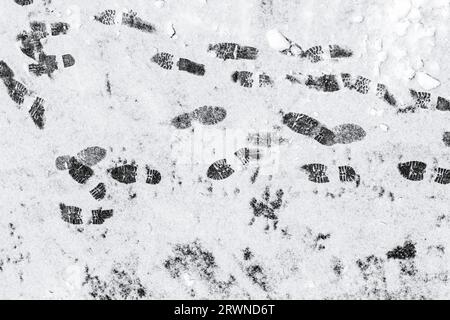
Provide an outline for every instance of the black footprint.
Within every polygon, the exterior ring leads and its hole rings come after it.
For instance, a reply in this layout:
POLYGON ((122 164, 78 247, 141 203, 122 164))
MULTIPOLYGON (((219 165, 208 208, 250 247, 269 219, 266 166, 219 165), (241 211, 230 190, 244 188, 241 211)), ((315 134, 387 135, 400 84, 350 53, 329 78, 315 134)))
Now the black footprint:
POLYGON ((258 57, 259 50, 253 47, 249 46, 242 46, 238 44, 234 43, 220 43, 216 44, 209 44, 208 48, 208 52, 215 52, 217 58, 225 60, 230 59, 237 60, 241 59, 254 60, 258 57))
POLYGON ((216 161, 209 166, 206 174, 208 178, 215 180, 223 180, 227 178, 232 175, 236 170, 232 168, 235 167, 239 164, 244 168, 250 163, 258 162, 263 156, 260 149, 252 148, 241 148, 234 153, 237 161, 232 161, 232 163, 228 163, 227 159, 221 159, 216 161))
POLYGON ((412 181, 419 181, 423 180, 425 171, 427 166, 424 162, 416 161, 408 161, 410 162, 399 163, 398 166, 398 171, 399 169, 401 175, 405 178, 412 181))
POLYGON ((331 146, 337 143, 340 144, 347 144, 362 140, 367 135, 363 128, 355 124, 343 124, 335 127, 330 130, 323 124, 308 115, 291 112, 283 115, 282 123, 295 132, 312 138, 321 144, 327 146, 331 146))
POLYGON ((338 167, 339 173, 339 178, 341 182, 356 182, 356 186, 358 187, 360 183, 360 175, 356 173, 356 172, 353 167, 349 166, 340 166, 338 167))
POLYGON ((444 132, 442 139, 443 142, 445 146, 450 147, 450 132, 444 132))
POLYGON ((362 76, 357 76, 354 80, 351 74, 345 73, 341 73, 341 78, 344 84, 344 87, 350 90, 354 90, 362 94, 367 94, 370 90, 370 85, 372 81, 362 76))
POLYGON ((204 106, 200 107, 189 113, 184 113, 177 116, 172 119, 171 123, 175 128, 180 129, 185 129, 191 127, 193 119, 204 125, 214 125, 222 121, 226 118, 227 113, 225 109, 221 107, 213 106, 204 106))
POLYGON ((436 168, 435 170, 436 176, 434 181, 440 184, 449 184, 450 182, 450 171, 449 169, 441 168, 436 168))
MULTIPOLYGON (((124 184, 129 184, 136 183, 138 175, 137 170, 138 172, 138 166, 133 162, 130 164, 125 164, 109 169, 108 168, 108 172, 114 180, 124 184)), ((146 176, 145 183, 155 185, 160 183, 161 179, 161 175, 158 170, 154 169, 147 165, 146 168, 146 176)))
POLYGON ((270 201, 270 191, 269 187, 266 187, 262 195, 262 201, 258 201, 257 199, 253 197, 250 202, 250 206, 253 211, 253 216, 250 221, 249 225, 252 225, 258 217, 262 217, 267 220, 267 224, 264 230, 270 230, 269 219, 273 224, 273 229, 276 230, 279 221, 278 217, 277 212, 281 207, 283 203, 283 197, 284 193, 282 189, 277 190, 275 194, 275 199, 272 201, 270 201))
POLYGON ((90 167, 95 165, 104 159, 106 155, 106 149, 96 146, 86 148, 79 152, 76 156, 72 156, 66 155, 57 157, 55 161, 55 165, 58 170, 69 170, 69 175, 76 181, 81 184, 85 184, 94 174, 94 171, 90 167))
POLYGON ((137 16, 137 13, 131 10, 127 12, 122 13, 120 18, 115 10, 108 9, 94 16, 94 20, 101 23, 105 25, 111 25, 120 24, 132 28, 137 29, 144 32, 151 33, 155 32, 156 30, 155 26, 151 23, 144 20, 137 16))
POLYGON ((100 183, 90 191, 91 196, 92 195, 94 199, 98 200, 102 200, 106 195, 106 187, 104 183, 100 183))
POLYGON ((319 163, 314 163, 310 164, 302 165, 301 169, 304 171, 308 173, 308 180, 317 183, 328 183, 329 179, 326 172, 327 172, 328 167, 324 165, 319 163))
POLYGON ((104 220, 111 218, 113 215, 113 211, 112 209, 104 210, 100 209, 94 210, 92 210, 92 216, 91 220, 92 224, 102 224, 106 221, 104 220))
MULTIPOLYGON (((70 224, 79 225, 84 224, 81 216, 82 210, 81 208, 74 206, 67 206, 60 202, 60 212, 62 220, 70 224)), ((91 217, 88 223, 97 224, 104 224, 105 220, 113 216, 113 209, 105 210, 100 209, 96 209, 91 211, 91 217)))
POLYGON ((415 244, 408 240, 407 242, 406 240, 403 246, 398 246, 391 250, 386 253, 387 258, 390 259, 397 259, 401 260, 410 259, 414 258, 416 255, 416 251, 415 244))
MULTIPOLYGON (((28 89, 21 83, 14 79, 14 73, 10 67, 3 61, 0 60, 0 78, 3 82, 5 86, 12 101, 20 107, 24 102, 27 96, 32 96, 28 89)), ((39 129, 43 129, 45 124, 45 115, 44 100, 38 97, 34 97, 34 101, 29 110, 31 118, 35 124, 39 129)))
POLYGON ((228 164, 226 159, 216 160, 213 164, 212 163, 209 167, 206 174, 208 178, 215 180, 222 180, 227 178, 232 175, 235 171, 231 166, 232 165, 228 164))
MULTIPOLYGON (((56 22, 49 25, 43 22, 34 21, 30 23, 31 31, 24 31, 17 36, 17 40, 21 42, 21 50, 23 53, 37 62, 29 65, 29 71, 37 76, 40 76, 44 74, 51 76, 53 72, 59 69, 56 55, 47 55, 44 51, 41 41, 50 35, 55 36, 66 34, 70 28, 69 24, 62 22, 56 22)), ((61 59, 63 67, 66 68, 73 66, 75 64, 75 60, 71 54, 64 54, 61 59)))
POLYGON ((450 111, 450 101, 444 98, 439 96, 437 100, 436 109, 442 111, 450 111))
MULTIPOLYGON (((203 76, 205 73, 205 67, 204 65, 185 58, 179 58, 176 64, 179 71, 185 71, 194 75, 203 76)), ((154 55, 150 60, 155 63, 164 69, 168 70, 172 70, 174 62, 173 61, 174 57, 172 54, 165 52, 161 52, 154 55)))
POLYGON ((353 56, 353 51, 340 45, 328 45, 328 50, 324 49, 321 45, 314 46, 304 51, 301 46, 289 39, 283 35, 279 34, 278 36, 282 37, 289 43, 289 47, 280 51, 283 55, 293 56, 309 60, 310 62, 315 63, 322 61, 326 59, 331 59, 348 58, 353 56))
POLYGON ((335 135, 335 140, 334 138, 335 143, 342 144, 347 144, 363 140, 366 135, 366 133, 363 128, 358 125, 354 124, 342 124, 332 128, 331 130, 335 135))
POLYGON ((239 84, 240 86, 249 88, 253 87, 253 83, 257 80, 258 82, 258 86, 261 87, 272 87, 274 84, 274 82, 270 76, 264 73, 263 73, 256 75, 254 73, 247 71, 235 71, 231 76, 232 81, 239 84))
POLYGON ((137 170, 137 166, 133 164, 126 164, 119 166, 108 170, 108 171, 113 179, 121 183, 127 184, 134 183, 136 182, 137 170))
POLYGON ((82 224, 81 213, 82 209, 78 207, 74 206, 66 206, 65 204, 61 203, 60 204, 60 211, 62 220, 68 223, 79 225, 77 224, 82 224))
POLYGON ((23 6, 29 5, 33 3, 34 0, 14 0, 16 4, 23 6))
POLYGON ((295 132, 312 138, 322 144, 328 146, 332 146, 335 142, 335 134, 318 121, 315 119, 304 114, 294 113, 291 112, 284 115, 282 121, 286 126, 295 132))

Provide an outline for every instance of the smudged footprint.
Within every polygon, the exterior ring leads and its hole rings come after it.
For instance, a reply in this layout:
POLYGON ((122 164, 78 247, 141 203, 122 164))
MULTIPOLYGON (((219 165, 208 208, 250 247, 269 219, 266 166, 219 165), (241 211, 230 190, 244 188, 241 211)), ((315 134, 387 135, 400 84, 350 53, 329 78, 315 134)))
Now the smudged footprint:
POLYGON ((234 43, 219 43, 215 44, 209 44, 207 51, 215 53, 216 57, 220 59, 227 60, 231 59, 232 60, 241 60, 239 59, 253 60, 257 59, 259 51, 257 48, 249 46, 244 46, 234 43))
POLYGON ((275 145, 280 145, 286 143, 288 140, 282 137, 276 132, 256 132, 252 133, 247 134, 247 142, 253 145, 260 147, 266 148, 270 148, 275 145))
MULTIPOLYGON (((75 157, 67 155, 57 157, 55 161, 55 165, 58 170, 69 170, 69 175, 76 181, 81 184, 85 184, 94 174, 94 171, 90 167, 95 165, 104 159, 106 155, 106 149, 96 146, 88 147, 80 151, 75 157)), ((96 194, 98 193, 94 192, 96 194)))
POLYGON ((338 167, 339 173, 339 178, 341 182, 355 182, 357 188, 360 184, 360 175, 356 173, 355 169, 350 166, 346 165, 344 166, 340 166, 338 167))
POLYGON ((113 25, 123 25, 130 28, 136 29, 143 32, 150 33, 154 33, 156 30, 155 26, 151 23, 137 16, 137 12, 131 10, 124 12, 118 12, 115 10, 107 9, 94 16, 94 20, 102 24, 110 26, 113 25))
POLYGON ((290 74, 286 75, 286 79, 290 81, 291 83, 304 85, 310 89, 313 89, 317 91, 326 92, 335 92, 341 89, 337 76, 332 74, 324 74, 319 76, 309 75, 304 75, 300 73, 290 74))
POLYGON ((442 142, 443 142, 445 146, 450 147, 450 132, 444 132, 442 138, 442 142))
POLYGON ((331 130, 335 135, 334 141, 339 144, 348 144, 363 140, 365 138, 366 134, 365 130, 361 127, 359 125, 353 124, 341 124, 331 129, 331 130))
POLYGON ((33 74, 37 76, 41 76, 45 74, 51 76, 55 71, 59 69, 58 66, 62 64, 64 68, 72 67, 75 63, 75 60, 72 55, 68 54, 63 55, 60 62, 57 61, 57 57, 54 55, 47 55, 44 53, 40 53, 37 64, 30 64, 28 70, 33 74))
POLYGON ((282 121, 285 125, 293 131, 300 134, 310 137, 317 141, 321 144, 327 146, 331 146, 335 144, 335 133, 326 127, 317 120, 309 116, 308 115, 290 112, 291 113, 284 114, 282 121))
POLYGON ((362 76, 357 76, 356 79, 353 79, 353 76, 347 73, 341 73, 341 77, 343 84, 344 82, 344 87, 350 90, 354 90, 359 93, 364 94, 370 93, 369 92, 371 88, 371 80, 362 76))
POLYGON ((99 225, 104 223, 106 219, 108 219, 112 217, 113 215, 113 209, 104 210, 103 211, 101 207, 100 209, 92 210, 91 212, 92 216, 91 219, 91 223, 95 225, 99 225))
POLYGON ((444 98, 439 96, 437 99, 436 108, 437 110, 444 111, 450 111, 450 100, 444 98))
POLYGON ((381 99, 385 102, 392 106, 396 106, 397 105, 397 101, 393 94, 389 92, 388 88, 384 84, 378 83, 377 86, 376 92, 376 96, 381 99))
POLYGON ((48 24, 44 22, 34 21, 30 23, 31 31, 24 31, 17 36, 17 41, 21 41, 21 50, 24 54, 38 62, 29 65, 29 71, 37 76, 40 76, 44 74, 51 76, 53 72, 59 69, 58 65, 63 65, 64 68, 72 67, 75 63, 75 58, 70 54, 64 54, 60 59, 53 55, 49 55, 45 54, 42 42, 40 41, 50 36, 48 35, 55 36, 66 34, 70 27, 68 23, 62 22, 57 22, 48 24))
MULTIPOLYGON (((204 76, 205 72, 205 67, 204 65, 185 58, 178 58, 176 65, 179 71, 184 71, 194 75, 204 76)), ((154 55, 150 60, 155 63, 164 69, 168 70, 172 70, 174 63, 174 57, 172 54, 165 52, 161 52, 154 55)))
POLYGON ((249 88, 253 87, 253 83, 258 80, 258 86, 261 87, 272 87, 274 86, 274 82, 270 76, 264 73, 259 74, 255 74, 251 72, 247 71, 235 71, 231 76, 232 81, 239 84, 240 86, 249 88))
POLYGON ((399 163, 397 167, 401 175, 405 178, 412 181, 421 181, 423 180, 425 171, 427 166, 426 163, 419 161, 409 161, 407 162, 399 163))
POLYGON ((213 180, 223 180, 231 176, 235 172, 235 168, 240 167, 245 169, 248 164, 258 162, 263 156, 260 149, 252 148, 241 148, 234 153, 235 158, 228 162, 227 159, 221 159, 214 162, 209 166, 206 173, 207 177, 213 180))
POLYGON ((316 45, 304 51, 301 46, 289 39, 285 36, 275 29, 273 29, 267 32, 266 36, 270 46, 285 55, 306 59, 313 63, 316 63, 328 59, 334 59, 349 58, 353 56, 353 52, 352 50, 341 45, 334 44, 323 47, 322 45, 316 45))
MULTIPOLYGON (((183 277, 183 275, 189 274, 193 275, 208 286, 210 292, 219 292, 226 295, 229 293, 231 287, 235 285, 236 279, 231 273, 227 277, 228 280, 219 280, 221 271, 213 252, 203 247, 200 241, 198 239, 192 242, 176 244, 172 249, 173 254, 167 257, 164 261, 163 265, 173 279, 178 279, 183 277)), ((189 290, 194 297, 195 295, 195 287, 190 286, 189 290)))
POLYGON ((253 197, 250 202, 250 206, 253 211, 253 216, 250 221, 249 225, 253 225, 257 217, 262 217, 266 219, 267 223, 265 230, 269 230, 270 228, 269 221, 272 221, 273 225, 273 229, 276 231, 279 220, 277 212, 281 207, 283 203, 283 199, 284 191, 281 189, 277 190, 275 194, 275 199, 272 201, 270 201, 271 196, 270 193, 270 189, 267 185, 262 195, 262 201, 258 201, 257 199, 253 197))
POLYGON ((30 117, 39 129, 43 129, 45 124, 45 114, 44 101, 42 98, 34 96, 23 84, 19 82, 14 79, 14 73, 12 70, 4 61, 0 60, 0 78, 3 82, 5 86, 12 101, 17 104, 19 109, 24 102, 26 97, 29 97, 34 100, 29 110, 30 117))
POLYGON ((60 211, 62 220, 68 223, 78 225, 83 223, 81 216, 82 209, 78 207, 74 206, 66 206, 65 204, 61 203, 60 202, 59 208, 60 206, 60 211))
POLYGON ((226 118, 227 113, 225 109, 221 107, 215 106, 203 106, 196 109, 189 113, 184 113, 177 116, 172 119, 171 123, 175 128, 180 129, 185 129, 191 127, 193 120, 197 121, 203 125, 214 125, 222 121, 226 118))

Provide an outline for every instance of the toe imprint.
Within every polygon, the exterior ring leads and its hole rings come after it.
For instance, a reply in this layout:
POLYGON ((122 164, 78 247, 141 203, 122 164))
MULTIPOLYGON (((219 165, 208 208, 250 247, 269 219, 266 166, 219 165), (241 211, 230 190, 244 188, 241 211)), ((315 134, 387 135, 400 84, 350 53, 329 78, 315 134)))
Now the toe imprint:
POLYGON ((356 182, 356 186, 358 187, 360 183, 360 177, 356 172, 351 166, 340 166, 338 167, 339 173, 339 178, 341 182, 351 182, 355 181, 356 182))
POLYGON ((450 170, 448 169, 441 168, 437 168, 435 169, 436 175, 436 177, 434 181, 440 184, 449 184, 450 182, 450 170))
POLYGON ((92 224, 102 224, 104 223, 106 219, 111 218, 113 215, 113 211, 112 209, 106 210, 98 209, 96 210, 92 210, 92 224))
POLYGON ((327 168, 325 165, 317 163, 312 163, 314 164, 308 164, 301 167, 301 169, 305 171, 309 174, 308 179, 313 182, 318 183, 327 183, 329 182, 329 178, 326 174, 327 168))
POLYGON ((92 146, 94 147, 89 147, 81 151, 77 154, 77 157, 78 161, 87 166, 93 166, 95 165, 104 159, 106 155, 106 149, 96 146, 92 146))
POLYGON ((442 139, 443 142, 445 146, 450 147, 450 132, 444 132, 442 139))
POLYGON ((106 194, 106 187, 104 183, 99 183, 96 187, 91 190, 90 193, 96 200, 100 200, 104 198, 106 194))
POLYGON ((249 88, 253 86, 253 73, 248 71, 235 71, 232 75, 231 77, 234 83, 235 82, 239 82, 240 85, 244 87, 248 87, 249 88))
POLYGON ((258 49, 248 46, 242 46, 238 44, 234 43, 220 43, 216 44, 210 44, 208 47, 208 51, 212 51, 216 53, 216 57, 223 60, 232 59, 236 60, 240 59, 255 60, 258 55, 258 49))
POLYGON ((161 179, 161 175, 159 171, 154 169, 152 169, 148 166, 146 166, 147 175, 146 179, 146 183, 149 184, 155 185, 160 183, 161 179))
POLYGON ((185 71, 192 74, 202 76, 205 74, 205 68, 203 64, 200 64, 185 58, 180 58, 178 62, 177 61, 177 65, 180 71, 185 71))
POLYGON ((70 161, 70 165, 69 172, 70 176, 76 181, 81 184, 84 184, 89 178, 93 176, 94 173, 92 169, 87 166, 86 166, 79 162, 73 157, 72 157, 70 161))
POLYGON ((43 129, 45 124, 45 119, 44 112, 45 114, 45 109, 43 105, 44 100, 41 98, 37 97, 33 103, 29 111, 29 113, 32 119, 35 124, 39 129, 43 129))
POLYGON ((450 101, 444 98, 439 96, 437 100, 437 102, 436 109, 442 111, 450 111, 450 101))
POLYGON ((207 171, 207 177, 214 180, 222 180, 227 178, 233 174, 235 172, 227 162, 226 159, 220 159, 222 160, 218 160, 212 164, 210 166, 207 171))
POLYGON ((33 0, 14 0, 16 4, 23 6, 29 5, 33 3, 33 0))
POLYGON ((242 148, 237 151, 234 154, 241 162, 243 165, 247 165, 250 162, 257 161, 261 159, 262 158, 262 154, 260 150, 259 149, 251 148, 253 149, 246 148, 242 148))
POLYGON ((61 203, 60 204, 60 211, 62 220, 68 223, 77 225, 82 224, 82 220, 80 215, 82 210, 78 207, 74 206, 66 206, 65 204, 61 203))
POLYGON ((184 113, 182 114, 177 116, 171 120, 171 124, 176 128, 179 129, 185 129, 191 127, 192 124, 191 119, 191 115, 188 113, 184 113))
POLYGON ((126 164, 121 166, 113 168, 114 169, 109 169, 110 174, 113 179, 121 183, 127 184, 134 183, 136 182, 137 170, 137 166, 128 164, 126 164))

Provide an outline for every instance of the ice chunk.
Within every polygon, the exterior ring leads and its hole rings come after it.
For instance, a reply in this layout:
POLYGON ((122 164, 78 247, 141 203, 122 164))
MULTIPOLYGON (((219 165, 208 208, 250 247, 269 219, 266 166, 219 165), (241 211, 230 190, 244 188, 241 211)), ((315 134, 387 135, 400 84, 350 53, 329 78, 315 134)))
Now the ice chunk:
POLYGON ((439 86, 440 85, 440 81, 436 79, 424 72, 418 72, 416 75, 418 83, 423 89, 428 90, 433 89, 439 86))
POLYGON ((290 44, 286 37, 285 37, 276 29, 271 29, 273 30, 269 30, 266 34, 266 37, 270 46, 271 47, 276 50, 281 51, 290 47, 290 44))

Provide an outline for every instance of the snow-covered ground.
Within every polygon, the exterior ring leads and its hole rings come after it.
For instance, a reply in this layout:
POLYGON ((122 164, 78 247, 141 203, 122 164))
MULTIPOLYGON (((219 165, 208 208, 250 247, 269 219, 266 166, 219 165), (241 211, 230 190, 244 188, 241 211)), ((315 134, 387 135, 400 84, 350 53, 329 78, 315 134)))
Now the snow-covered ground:
POLYGON ((45 128, 38 129, 29 116, 30 99, 19 109, 0 82, 0 298, 90 299, 97 298, 128 299, 222 298, 279 299, 373 299, 449 298, 449 215, 450 185, 435 183, 434 167, 450 168, 449 144, 443 142, 444 132, 450 131, 450 111, 436 110, 436 97, 450 98, 449 27, 450 2, 445 0, 124 0, 38 0, 22 7, 13 0, 3 0, 0 21, 0 57, 15 73, 14 79, 45 100, 45 128), (69 22, 68 33, 41 39, 46 55, 73 55, 76 64, 39 77, 28 71, 28 65, 36 62, 21 52, 17 34, 30 30, 31 21, 69 22), (327 146, 289 129, 282 121, 286 113, 303 113, 332 128, 345 123, 355 123, 366 131, 364 139, 352 143, 327 146), (288 81, 286 75, 350 74, 371 79, 372 92, 365 94, 345 89, 327 93, 288 81), (74 155, 91 145, 105 148, 107 157, 93 167, 95 174, 86 184, 76 183, 66 171, 56 169, 54 160, 60 155, 74 155), (272 132, 284 140, 266 151, 272 160, 244 169, 232 160, 237 149, 251 146, 245 137, 254 132, 272 132), (312 62, 306 58, 279 53, 286 46, 279 34, 304 48, 337 44, 352 50, 352 57, 312 62), (410 89, 431 94, 431 104, 414 112, 400 112, 374 94, 377 82, 386 85, 398 101, 410 102, 410 89), (203 106, 218 106, 226 109, 226 119, 210 126, 193 120, 190 129, 175 129, 170 120, 203 106), (146 32, 120 24, 104 25, 93 18, 108 9, 115 10, 117 15, 130 10, 155 27, 155 32, 146 32), (218 59, 208 45, 225 42, 258 48, 256 60, 218 59), (273 85, 246 87, 232 81, 234 71, 250 71, 256 77, 263 72, 271 77, 273 85), (125 163, 138 166, 137 183, 125 184, 113 180, 106 170, 125 163), (399 172, 398 163, 420 161, 428 164, 423 181, 406 180, 399 172), (224 180, 212 180, 206 175, 209 165, 226 157, 237 171, 224 180), (313 183, 300 167, 314 162, 328 166, 329 183, 313 183), (60 203, 81 208, 83 224, 73 225, 61 219, 60 203), (204 77, 177 70, 176 60, 183 57, 204 65, 206 71, 204 77), (361 184, 339 181, 338 166, 351 165, 361 177, 361 184), (102 224, 89 224, 91 209, 113 209, 115 213, 102 224), (151 58, 159 52, 171 53, 175 62, 171 70, 162 69, 151 58), (162 173, 161 183, 153 185, 145 183, 146 164, 162 173), (108 195, 99 202, 88 193, 99 182, 105 183, 108 195))

